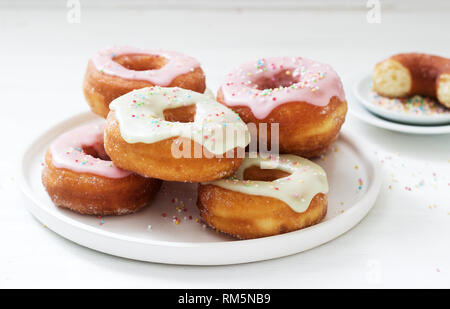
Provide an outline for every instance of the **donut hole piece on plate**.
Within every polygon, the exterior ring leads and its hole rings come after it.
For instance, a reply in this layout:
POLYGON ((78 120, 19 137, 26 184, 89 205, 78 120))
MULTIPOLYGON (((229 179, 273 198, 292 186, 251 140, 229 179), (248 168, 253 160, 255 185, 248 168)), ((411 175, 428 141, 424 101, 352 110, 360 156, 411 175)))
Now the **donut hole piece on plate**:
POLYGON ((276 169, 261 169, 260 167, 256 166, 250 166, 244 171, 243 176, 243 180, 262 181, 271 182, 277 179, 279 179, 288 176, 292 174, 276 169))
POLYGON ((380 94, 384 96, 391 97, 401 97, 406 96, 409 92, 411 88, 412 83, 411 76, 407 68, 406 69, 403 65, 396 61, 389 60, 381 63, 377 64, 374 71, 373 80, 373 85, 375 90, 380 94))
POLYGON ((156 70, 161 68, 167 64, 167 58, 158 55, 140 54, 127 54, 125 55, 121 55, 114 58, 113 57, 113 61, 130 70, 139 71, 156 70))
POLYGON ((292 69, 287 69, 280 72, 269 77, 264 76, 251 80, 256 85, 256 89, 261 90, 269 89, 273 89, 281 87, 288 87, 299 82, 299 78, 300 74, 296 70, 292 69))
POLYGON ((185 106, 163 110, 164 120, 172 122, 190 123, 194 122, 194 120, 196 112, 196 104, 185 106))
POLYGON ((437 97, 441 104, 442 104, 448 108, 450 108, 450 74, 442 74, 439 79, 438 82, 437 93, 437 97))

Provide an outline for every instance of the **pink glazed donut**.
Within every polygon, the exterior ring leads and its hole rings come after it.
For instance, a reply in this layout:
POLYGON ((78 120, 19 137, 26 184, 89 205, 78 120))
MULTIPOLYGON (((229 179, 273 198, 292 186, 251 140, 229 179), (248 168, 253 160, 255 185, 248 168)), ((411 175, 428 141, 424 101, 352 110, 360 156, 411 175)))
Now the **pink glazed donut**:
POLYGON ((105 118, 109 111, 109 105, 114 99, 127 93, 133 90, 153 86, 177 87, 203 93, 206 87, 204 74, 198 61, 191 57, 172 51, 151 50, 128 47, 113 47, 101 51, 94 55, 88 64, 83 83, 83 89, 85 97, 93 112, 105 118))
POLYGON ((122 215, 132 213, 148 205, 160 188, 161 181, 156 179, 144 177, 116 167, 106 154, 103 144, 104 123, 82 126, 60 135, 50 146, 46 153, 44 167, 42 173, 42 182, 54 204, 82 214, 97 215, 122 215))
POLYGON ((238 113, 244 122, 256 124, 256 135, 260 138, 259 143, 265 141, 270 149, 271 144, 278 141, 280 153, 293 154, 309 158, 318 156, 325 152, 336 139, 344 121, 347 110, 347 105, 342 83, 336 72, 328 65, 300 57, 272 57, 246 63, 238 67, 228 75, 218 91, 217 100, 238 113), (271 129, 273 124, 278 124, 278 136, 271 129), (266 128, 260 124, 267 124, 267 133, 262 134, 261 130, 266 128))

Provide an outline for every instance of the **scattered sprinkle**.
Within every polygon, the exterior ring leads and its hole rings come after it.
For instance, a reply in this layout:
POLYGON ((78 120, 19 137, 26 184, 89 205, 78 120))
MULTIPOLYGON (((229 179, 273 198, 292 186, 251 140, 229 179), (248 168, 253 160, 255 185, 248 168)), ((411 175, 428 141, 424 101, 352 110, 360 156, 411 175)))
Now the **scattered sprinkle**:
POLYGON ((394 112, 411 115, 441 115, 445 114, 450 115, 450 110, 446 108, 435 100, 425 97, 418 95, 408 98, 403 99, 391 98, 382 97, 372 90, 370 94, 372 104, 394 112))

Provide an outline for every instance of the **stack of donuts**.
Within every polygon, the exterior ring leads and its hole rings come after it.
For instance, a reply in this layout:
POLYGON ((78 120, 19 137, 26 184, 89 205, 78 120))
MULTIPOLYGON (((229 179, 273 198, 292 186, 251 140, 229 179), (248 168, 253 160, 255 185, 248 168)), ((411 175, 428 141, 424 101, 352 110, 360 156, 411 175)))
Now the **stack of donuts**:
POLYGON ((347 106, 341 80, 331 66, 300 57, 265 58, 243 64, 227 75, 217 94, 217 100, 206 88, 204 73, 197 60, 176 52, 120 47, 100 51, 89 61, 83 84, 85 97, 92 111, 106 120, 76 128, 61 135, 52 142, 46 153, 42 177, 43 184, 54 204, 87 215, 125 215, 150 205, 163 181, 194 182, 199 183, 197 204, 204 222, 215 229, 241 239, 264 237, 297 230, 317 223, 326 216, 328 185, 326 173, 320 166, 309 160, 324 153, 337 138, 346 114, 347 106), (259 152, 263 144, 271 147, 259 152))

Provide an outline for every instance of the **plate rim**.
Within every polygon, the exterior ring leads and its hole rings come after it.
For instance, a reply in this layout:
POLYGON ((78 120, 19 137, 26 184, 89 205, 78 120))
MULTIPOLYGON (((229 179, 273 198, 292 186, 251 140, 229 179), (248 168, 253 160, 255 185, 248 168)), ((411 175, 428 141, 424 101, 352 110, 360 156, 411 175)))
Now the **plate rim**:
POLYGON ((422 125, 416 125, 394 122, 382 118, 369 111, 356 95, 356 88, 361 80, 368 77, 367 76, 371 74, 365 71, 354 74, 352 78, 349 79, 351 87, 347 92, 347 96, 352 100, 349 104, 349 113, 364 122, 383 129, 410 134, 426 135, 449 134, 450 132, 450 124, 444 125, 430 125, 426 126, 422 125), (357 104, 368 114, 363 114, 351 106, 357 104))
POLYGON ((27 178, 27 160, 39 145, 54 131, 58 132, 58 128, 69 126, 71 122, 79 125, 96 117, 87 111, 69 117, 51 126, 43 132, 35 136, 23 149, 19 162, 19 185, 23 193, 32 204, 27 203, 26 208, 42 223, 59 235, 82 246, 98 251, 126 258, 144 261, 169 264, 188 265, 221 265, 245 263, 271 259, 294 254, 311 249, 335 239, 357 225, 366 215, 375 204, 381 188, 382 179, 380 166, 374 155, 366 149, 371 148, 362 146, 368 142, 360 142, 356 145, 352 134, 344 130, 339 137, 344 139, 360 154, 370 170, 368 174, 372 176, 370 180, 370 185, 363 197, 350 208, 343 213, 329 221, 322 222, 307 228, 283 234, 261 238, 245 240, 198 242, 186 242, 145 239, 123 235, 113 232, 101 230, 68 217, 47 206, 39 198, 35 196, 27 178), (324 229, 331 224, 344 226, 342 230, 326 240, 302 250, 288 253, 274 254, 268 258, 256 258, 234 262, 220 262, 206 263, 162 261, 155 258, 148 260, 118 254, 92 247, 87 244, 66 235, 54 226, 58 224, 49 223, 43 215, 50 216, 71 228, 88 234, 94 237, 105 237, 109 240, 127 242, 131 242, 137 245, 156 247, 201 249, 205 248, 214 249, 215 247, 239 248, 251 245, 265 244, 279 240, 294 238, 300 233, 311 233, 320 228, 324 229), (349 224, 345 224, 350 216, 357 216, 356 222, 349 224), (42 211, 44 215, 36 213, 42 211), (362 211, 359 215, 353 214, 362 211))

